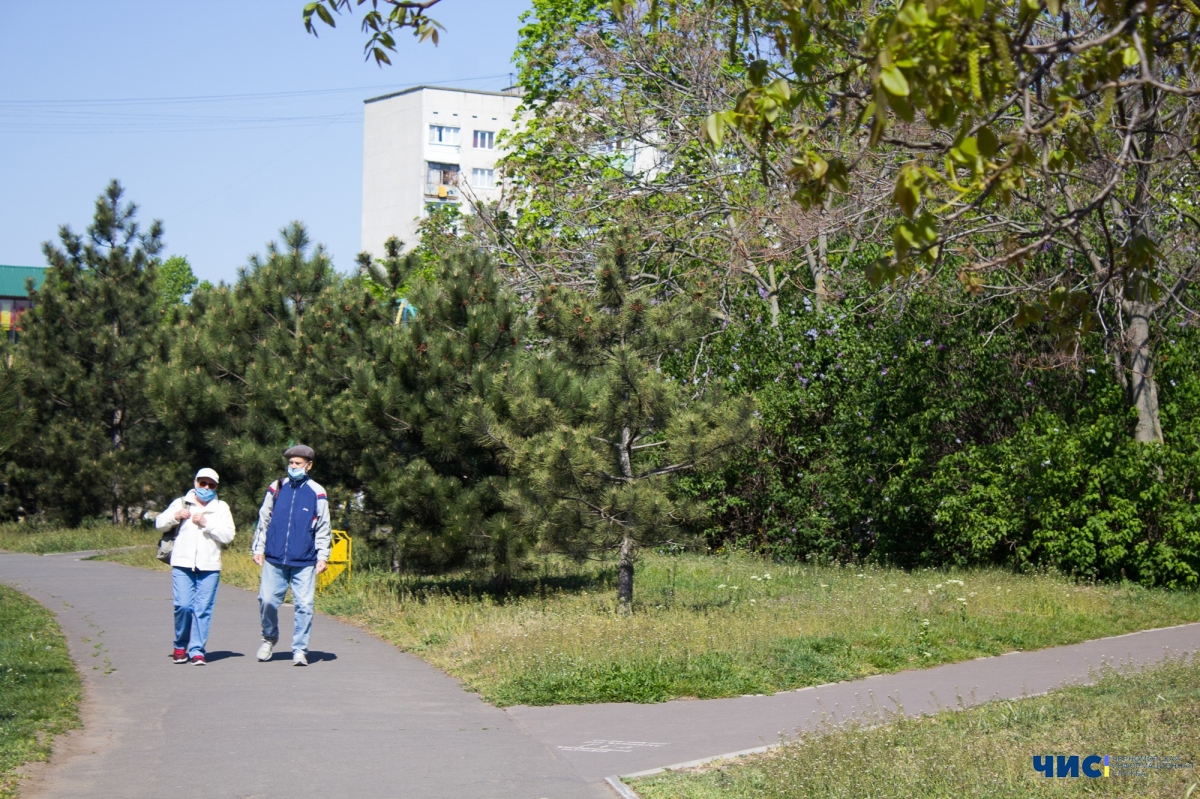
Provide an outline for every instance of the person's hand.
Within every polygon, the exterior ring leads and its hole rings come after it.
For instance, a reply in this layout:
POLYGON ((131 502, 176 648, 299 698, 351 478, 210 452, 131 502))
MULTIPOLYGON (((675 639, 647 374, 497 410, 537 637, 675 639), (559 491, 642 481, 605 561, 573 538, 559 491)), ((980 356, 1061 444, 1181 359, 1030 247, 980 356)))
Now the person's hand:
POLYGON ((254 554, 252 557, 253 561, 256 565, 262 567, 264 559, 264 554, 254 554))
POLYGON ((202 510, 194 510, 191 514, 191 519, 197 526, 202 528, 205 527, 205 516, 202 510))
POLYGON ((323 560, 318 560, 316 564, 315 573, 320 575, 327 567, 327 562, 323 560))
POLYGON ((174 518, 178 521, 182 521, 187 519, 191 517, 191 512, 188 508, 184 507, 176 511, 174 518))

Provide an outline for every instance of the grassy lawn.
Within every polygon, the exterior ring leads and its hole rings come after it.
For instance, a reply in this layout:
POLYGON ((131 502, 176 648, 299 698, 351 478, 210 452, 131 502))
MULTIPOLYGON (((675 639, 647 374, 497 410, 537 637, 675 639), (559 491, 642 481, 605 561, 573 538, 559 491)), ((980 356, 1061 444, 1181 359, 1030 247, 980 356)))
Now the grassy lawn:
POLYGON ((946 797, 1062 797, 1066 796, 1157 797, 1176 799, 1199 795, 1197 768, 1147 770, 1147 776, 1049 779, 1033 769, 1033 755, 1179 756, 1183 764, 1200 762, 1200 660, 1186 664, 1176 663, 1132 676, 1108 676, 1094 686, 1068 688, 1043 697, 992 703, 973 709, 901 721, 872 729, 845 729, 786 745, 768 753, 685 772, 667 773, 630 782, 643 799, 759 799, 775 797, 927 799, 946 797))
MULTIPOLYGON (((771 692, 1021 650, 1034 649, 1200 620, 1200 595, 1123 586, 1077 584, 1055 575, 1019 575, 996 569, 957 572, 777 565, 751 557, 647 556, 638 565, 635 612, 630 618, 616 612, 614 567, 547 561, 518 581, 508 596, 489 594, 486 582, 461 573, 429 578, 360 571, 318 596, 318 609, 357 624, 459 678, 489 701, 501 705, 624 701, 651 702, 680 697, 708 698, 771 692)), ((242 545, 225 553, 223 581, 257 590, 258 573, 242 545)), ((139 566, 166 569, 146 549, 110 553, 103 558, 139 566)))
POLYGON ((79 726, 78 705, 81 696, 81 681, 71 662, 65 641, 51 613, 35 601, 4 585, 0 585, 0 797, 16 796, 17 780, 13 771, 23 763, 48 759, 52 735, 79 726))

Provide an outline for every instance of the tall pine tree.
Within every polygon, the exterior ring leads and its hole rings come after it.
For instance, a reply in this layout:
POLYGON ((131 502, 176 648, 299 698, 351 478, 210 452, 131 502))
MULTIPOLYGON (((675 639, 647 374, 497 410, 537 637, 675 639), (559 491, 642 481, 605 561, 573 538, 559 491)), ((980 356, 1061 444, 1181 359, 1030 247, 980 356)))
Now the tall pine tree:
POLYGON ((409 284, 413 290, 409 298, 418 310, 415 320, 395 319, 390 327, 376 329, 367 356, 358 358, 353 394, 355 420, 364 448, 360 471, 370 507, 390 519, 399 556, 410 565, 436 568, 475 562, 490 565, 499 584, 506 582, 529 542, 515 530, 502 498, 514 479, 491 448, 480 444, 464 426, 464 420, 493 399, 492 383, 510 369, 519 350, 523 315, 515 296, 506 288, 493 265, 483 256, 456 252, 441 262, 434 280, 418 276, 425 265, 418 256, 401 257, 395 247, 383 261, 364 265, 376 284, 394 288, 409 284))
POLYGON ((19 492, 27 510, 40 512, 71 525, 89 517, 108 517, 119 523, 129 521, 170 483, 175 471, 166 456, 165 435, 146 397, 146 371, 159 331, 155 284, 155 257, 161 249, 162 225, 156 220, 144 232, 136 222, 136 205, 123 202, 123 188, 114 180, 96 201, 94 219, 83 237, 64 226, 60 230, 60 246, 43 245, 50 269, 35 296, 35 306, 21 318, 24 330, 16 351, 25 376, 23 392, 31 420, 9 466, 9 484, 19 492))
POLYGON ((537 329, 544 337, 541 351, 501 387, 504 401, 493 400, 491 407, 504 407, 511 421, 490 413, 487 405, 469 422, 478 439, 494 447, 502 462, 525 479, 513 482, 504 497, 526 534, 578 557, 605 551, 618 553, 618 599, 628 610, 632 601, 637 549, 677 539, 702 518, 703 508, 670 490, 673 475, 713 467, 753 438, 753 404, 746 398, 725 400, 714 388, 692 396, 663 370, 664 362, 684 351, 712 325, 712 310, 700 294, 684 294, 652 278, 655 269, 636 269, 627 237, 610 247, 596 272, 594 293, 551 286, 544 288, 536 306, 537 329))

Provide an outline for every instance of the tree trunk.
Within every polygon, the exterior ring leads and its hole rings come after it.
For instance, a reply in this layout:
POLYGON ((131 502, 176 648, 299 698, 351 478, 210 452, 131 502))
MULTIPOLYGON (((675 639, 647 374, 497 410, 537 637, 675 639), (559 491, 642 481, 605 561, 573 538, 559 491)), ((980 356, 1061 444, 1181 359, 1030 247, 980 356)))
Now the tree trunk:
MULTIPOLYGON (((627 531, 622 538, 620 546, 618 578, 618 601, 624 612, 630 612, 633 595, 634 565, 633 560, 634 542, 627 531)), ((632 456, 633 434, 631 429, 627 426, 622 429, 622 436, 620 448, 620 458, 622 473, 626 480, 633 482, 632 456)))
POLYGON ((1125 383, 1129 401, 1137 409, 1138 419, 1135 431, 1135 440, 1141 443, 1163 443, 1163 438, 1156 382, 1153 377, 1153 355, 1150 343, 1150 319, 1155 309, 1154 305, 1125 301, 1124 308, 1127 318, 1125 333, 1125 342, 1128 353, 1128 368, 1125 383))
POLYGON ((768 292, 769 308, 771 316, 771 326, 775 328, 779 327, 780 321, 779 288, 774 264, 768 264, 768 271, 769 285, 768 292))
POLYGON ((622 538, 620 549, 618 576, 618 601, 624 612, 630 612, 633 595, 634 565, 633 558, 634 544, 631 538, 627 535, 622 538))

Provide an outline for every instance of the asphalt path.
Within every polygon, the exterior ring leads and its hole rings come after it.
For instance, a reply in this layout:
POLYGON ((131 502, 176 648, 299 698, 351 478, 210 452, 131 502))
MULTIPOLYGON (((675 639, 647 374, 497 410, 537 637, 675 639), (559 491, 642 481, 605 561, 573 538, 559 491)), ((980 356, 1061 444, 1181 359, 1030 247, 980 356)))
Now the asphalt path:
MULTIPOLYGON (((614 704, 496 709, 463 690, 456 680, 358 629, 319 614, 315 621, 308 669, 292 667, 286 645, 267 663, 257 663, 258 617, 255 594, 229 586, 220 588, 209 644, 210 665, 199 667, 171 663, 171 589, 168 575, 105 562, 88 561, 78 554, 50 556, 0 555, 0 579, 34 597, 56 613, 85 679, 84 731, 56 740, 54 759, 21 793, 27 797, 301 797, 337 794, 355 797, 612 797, 603 780, 770 746, 856 717, 874 721, 1039 694, 1067 685, 1091 682, 1106 668, 1135 668, 1200 651, 1199 623, 763 696, 698 701, 681 700, 652 705, 614 704)), ((288 640, 292 620, 286 607, 281 614, 281 642, 288 640)))
MULTIPOLYGON (((308 668, 293 667, 287 645, 265 664, 254 659, 260 638, 256 595, 230 586, 220 586, 208 647, 209 665, 199 667, 172 663, 172 601, 169 575, 112 563, 81 560, 79 555, 36 556, 0 554, 0 580, 30 595, 55 612, 85 681, 84 730, 58 739, 52 764, 21 790, 24 797, 211 797, 512 797, 612 797, 603 784, 583 779, 553 750, 525 733, 509 715, 461 689, 458 681, 358 629, 321 615, 315 619, 308 668)), ((281 641, 290 640, 291 614, 288 607, 280 611, 281 641)))

